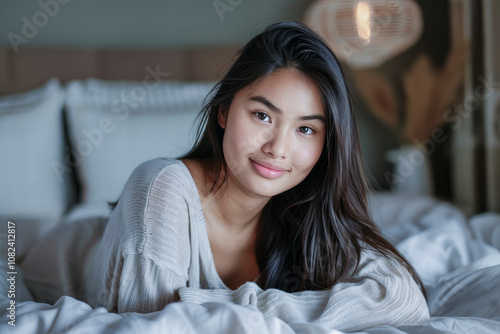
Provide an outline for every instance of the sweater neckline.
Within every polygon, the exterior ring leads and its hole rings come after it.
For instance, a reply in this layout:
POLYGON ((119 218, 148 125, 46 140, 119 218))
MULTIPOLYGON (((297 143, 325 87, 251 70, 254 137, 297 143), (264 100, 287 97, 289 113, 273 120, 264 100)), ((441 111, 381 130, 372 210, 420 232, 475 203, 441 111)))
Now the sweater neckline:
POLYGON ((189 177, 191 183, 191 187, 194 189, 197 205, 199 209, 202 223, 201 230, 201 238, 200 242, 204 244, 203 245, 202 249, 208 249, 208 253, 205 255, 202 251, 200 255, 205 258, 208 262, 208 268, 210 276, 210 281, 214 277, 217 285, 227 290, 231 290, 223 281, 220 277, 217 271, 213 254, 209 240, 205 217, 202 207, 201 200, 196 183, 191 173, 187 167, 182 160, 178 160, 185 170, 185 171, 189 177))

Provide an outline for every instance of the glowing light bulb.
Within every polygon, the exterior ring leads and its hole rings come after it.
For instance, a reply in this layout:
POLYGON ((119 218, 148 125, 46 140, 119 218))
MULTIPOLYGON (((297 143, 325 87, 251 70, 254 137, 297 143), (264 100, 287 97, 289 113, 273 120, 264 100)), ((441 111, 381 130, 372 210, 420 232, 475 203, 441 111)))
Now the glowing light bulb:
POLYGON ((371 36, 371 9, 368 3, 364 1, 359 1, 356 7, 356 17, 357 33, 360 39, 365 43, 369 43, 371 36))

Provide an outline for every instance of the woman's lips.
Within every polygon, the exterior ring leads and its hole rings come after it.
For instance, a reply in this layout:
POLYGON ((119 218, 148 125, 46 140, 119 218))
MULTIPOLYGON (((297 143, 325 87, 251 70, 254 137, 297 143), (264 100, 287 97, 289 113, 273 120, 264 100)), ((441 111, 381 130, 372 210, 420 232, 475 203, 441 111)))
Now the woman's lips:
POLYGON ((253 166, 257 171, 257 172, 263 176, 263 177, 272 179, 277 178, 281 176, 287 172, 287 170, 283 168, 273 164, 261 161, 257 162, 251 159, 250 160, 253 166))

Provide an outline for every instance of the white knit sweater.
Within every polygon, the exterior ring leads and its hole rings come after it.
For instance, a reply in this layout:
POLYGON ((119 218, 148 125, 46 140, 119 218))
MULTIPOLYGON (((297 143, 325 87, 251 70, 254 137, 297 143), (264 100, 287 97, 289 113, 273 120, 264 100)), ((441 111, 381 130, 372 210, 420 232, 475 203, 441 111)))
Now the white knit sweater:
POLYGON ((360 330, 385 324, 390 325, 418 322, 429 317, 428 308, 421 292, 407 271, 399 265, 371 251, 364 251, 354 281, 337 284, 330 290, 287 293, 276 289, 262 290, 254 282, 247 282, 236 290, 227 288, 217 273, 212 256, 201 204, 196 185, 187 167, 179 160, 163 158, 146 162, 137 167, 126 184, 117 206, 111 215, 102 238, 91 251, 85 264, 84 275, 86 302, 93 306, 103 306, 110 311, 144 313, 160 310, 168 303, 177 301, 198 303, 211 302, 229 302, 256 307, 262 312, 278 317, 288 323, 301 322, 311 322, 344 331, 360 330))

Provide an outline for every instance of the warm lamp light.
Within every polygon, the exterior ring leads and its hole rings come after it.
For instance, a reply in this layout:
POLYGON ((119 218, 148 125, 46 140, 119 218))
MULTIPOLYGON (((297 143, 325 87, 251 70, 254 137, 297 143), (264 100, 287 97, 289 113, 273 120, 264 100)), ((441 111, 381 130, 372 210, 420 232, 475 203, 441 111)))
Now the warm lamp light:
POLYGON ((305 18, 307 24, 325 38, 334 52, 342 61, 347 62, 354 68, 371 68, 378 67, 384 62, 407 49, 419 39, 423 26, 423 21, 421 11, 418 5, 412 0, 366 0, 362 1, 352 0, 320 0, 314 2, 308 9, 305 18))
POLYGON ((364 1, 360 1, 356 6, 356 10, 355 19, 356 17, 357 32, 359 37, 365 44, 370 42, 371 32, 371 11, 370 7, 368 3, 364 1))

